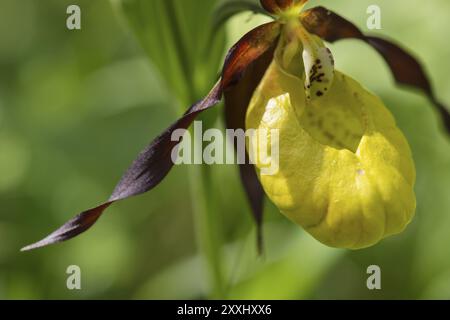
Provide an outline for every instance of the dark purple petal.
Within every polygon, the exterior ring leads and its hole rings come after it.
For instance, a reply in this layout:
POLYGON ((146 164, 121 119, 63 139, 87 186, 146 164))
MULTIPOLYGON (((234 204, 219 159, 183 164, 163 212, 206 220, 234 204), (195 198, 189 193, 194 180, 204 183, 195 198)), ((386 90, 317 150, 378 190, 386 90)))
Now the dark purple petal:
POLYGON ((144 149, 123 176, 107 202, 99 206, 79 214, 50 235, 38 242, 23 248, 22 251, 31 250, 70 239, 89 229, 99 218, 107 207, 115 202, 139 195, 151 190, 161 182, 173 167, 172 152, 180 142, 171 140, 173 132, 178 129, 187 129, 199 114, 220 102, 223 90, 234 84, 236 84, 247 67, 256 59, 272 47, 280 32, 280 26, 276 23, 270 23, 257 28, 246 35, 232 48, 228 54, 224 65, 222 78, 204 99, 195 104, 177 121, 152 142, 148 147, 144 149))
POLYGON ((221 85, 219 81, 209 94, 202 100, 190 108, 182 117, 159 136, 146 148, 142 151, 138 157, 123 176, 110 198, 109 201, 116 201, 121 200, 144 193, 150 190, 160 183, 165 177, 173 166, 172 156, 172 151, 179 143, 179 141, 172 141, 171 138, 173 132, 178 129, 187 129, 199 114, 220 102, 222 94, 221 85))
POLYGON ((177 129, 187 129, 194 120, 198 114, 214 106, 221 100, 222 92, 221 84, 219 81, 208 95, 202 100, 193 106, 177 121, 152 142, 149 146, 142 151, 119 182, 109 200, 105 203, 93 209, 84 212, 76 216, 50 235, 38 242, 23 248, 22 251, 26 251, 46 246, 71 239, 89 229, 112 203, 147 192, 157 186, 168 173, 174 164, 171 157, 172 151, 179 142, 171 140, 172 133, 177 129))
POLYGON ((256 223, 257 229, 257 245, 259 254, 263 253, 264 246, 263 239, 263 207, 265 196, 263 188, 257 176, 254 165, 247 163, 239 165, 240 177, 245 191, 248 199, 250 203, 251 209, 256 223))
POLYGON ((323 7, 319 6, 303 12, 301 14, 301 21, 304 26, 309 32, 314 34, 329 42, 334 42, 338 40, 352 38, 357 38, 365 41, 364 34, 354 24, 333 12, 323 7))
POLYGON ((90 228, 99 218, 102 214, 105 209, 110 206, 112 202, 108 202, 95 208, 86 211, 80 214, 69 221, 44 239, 31 245, 25 247, 20 250, 23 251, 27 251, 43 247, 70 239, 84 232, 90 228))
MULTIPOLYGON (((276 22, 272 22, 260 26, 247 33, 242 39, 231 48, 225 62, 222 74, 224 88, 226 125, 228 129, 245 129, 245 116, 247 108, 254 91, 258 85, 273 58, 274 52, 280 32, 280 25, 276 22)), ((262 232, 263 210, 264 191, 256 175, 255 168, 249 162, 248 156, 246 155, 245 164, 240 166, 240 174, 243 185, 250 203, 253 215, 257 224, 258 242, 258 249, 262 252, 262 232)))
POLYGON ((242 37, 230 50, 226 58, 222 74, 223 88, 225 89, 237 83, 240 79, 243 73, 252 62, 256 60, 273 46, 279 37, 281 28, 278 22, 271 22, 262 25, 254 29, 242 37))
MULTIPOLYGON (((228 88, 224 91, 225 111, 226 128, 230 129, 245 129, 245 119, 248 106, 255 90, 259 84, 273 58, 276 42, 266 52, 248 66, 240 81, 235 85, 228 88)), ((262 233, 263 213, 264 191, 256 174, 254 166, 250 164, 248 155, 245 155, 245 164, 239 166, 241 180, 249 202, 251 207, 253 216, 257 225, 258 248, 260 253, 263 251, 263 238, 262 233)))
POLYGON ((448 132, 450 133, 450 114, 447 108, 437 100, 433 92, 432 87, 424 70, 417 60, 404 50, 393 43, 377 37, 366 36, 366 41, 374 47, 382 56, 391 69, 395 79, 398 84, 411 86, 422 90, 426 94, 437 109, 441 116, 444 124, 448 132))
POLYGON ((406 85, 423 91, 437 109, 441 116, 446 129, 450 134, 450 114, 447 108, 443 104, 439 102, 434 93, 428 77, 420 63, 409 53, 397 45, 387 40, 376 37, 364 35, 355 25, 333 12, 323 7, 316 7, 302 13, 301 20, 307 30, 330 42, 332 42, 343 39, 354 38, 362 40, 369 44, 381 54, 389 66, 398 85, 406 85))

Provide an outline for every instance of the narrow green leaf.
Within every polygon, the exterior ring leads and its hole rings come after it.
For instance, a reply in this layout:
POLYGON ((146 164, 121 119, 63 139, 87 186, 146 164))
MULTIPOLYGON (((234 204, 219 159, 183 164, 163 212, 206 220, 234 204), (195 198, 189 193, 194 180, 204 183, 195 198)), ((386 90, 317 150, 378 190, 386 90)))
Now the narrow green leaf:
POLYGON ((151 61, 158 69, 162 78, 166 81, 170 89, 174 91, 175 95, 182 104, 190 104, 202 97, 216 80, 225 48, 225 34, 223 30, 212 35, 212 14, 216 4, 216 0, 116 0, 116 1, 138 39, 151 61))

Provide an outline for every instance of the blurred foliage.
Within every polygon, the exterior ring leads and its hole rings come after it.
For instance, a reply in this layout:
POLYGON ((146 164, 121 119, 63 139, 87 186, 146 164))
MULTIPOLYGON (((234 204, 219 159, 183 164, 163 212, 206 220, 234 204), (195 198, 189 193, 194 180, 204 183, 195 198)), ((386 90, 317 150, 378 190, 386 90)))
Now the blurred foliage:
MULTIPOLYGON (((216 2, 209 0, 76 0, 1 0, 0 8, 0 299, 57 298, 71 299, 86 298, 209 298, 210 288, 195 242, 192 203, 200 200, 189 196, 187 167, 176 167, 160 186, 148 194, 112 207, 91 231, 72 241, 31 253, 20 253, 18 248, 41 237, 81 210, 106 198, 124 170, 140 149, 175 119, 184 105, 200 97, 217 78, 225 49, 254 26, 266 21, 265 17, 246 12, 231 19, 223 30, 211 40, 211 21, 216 2), (67 5, 75 3, 82 8, 82 31, 68 31, 65 25, 67 5), (66 290, 66 267, 72 264, 80 265, 82 272, 82 291, 66 290), (167 4, 175 8, 173 15, 161 14, 167 4)), ((407 231, 372 248, 355 252, 326 248, 280 215, 272 204, 266 204, 266 255, 258 259, 255 250, 253 222, 234 166, 211 167, 211 193, 221 214, 220 226, 223 237, 222 260, 228 298, 314 298, 431 298, 450 299, 450 257, 447 253, 450 223, 450 146, 448 138, 440 131, 438 118, 427 100, 413 92, 398 90, 381 58, 362 43, 351 40, 331 45, 339 69, 349 74, 382 97, 410 141, 417 167, 417 216, 407 231), (383 290, 375 292, 366 289, 367 267, 373 264, 381 266, 383 290)), ((375 32, 397 40, 421 58, 430 73, 440 99, 450 104, 450 79, 448 75, 450 47, 443 38, 443 30, 450 28, 450 2, 443 0, 429 2, 410 0, 406 9, 402 2, 378 0, 382 13, 382 30, 375 32)), ((320 4, 342 14, 365 30, 369 0, 315 0, 309 6, 320 4)))
POLYGON ((222 30, 214 34, 212 33, 211 22, 213 17, 212 12, 216 4, 216 0, 204 1, 185 1, 173 0, 159 1, 137 0, 116 0, 115 2, 123 12, 153 64, 158 67, 161 76, 184 104, 188 104, 198 100, 205 94, 211 86, 211 79, 217 78, 224 50, 224 34, 222 30))

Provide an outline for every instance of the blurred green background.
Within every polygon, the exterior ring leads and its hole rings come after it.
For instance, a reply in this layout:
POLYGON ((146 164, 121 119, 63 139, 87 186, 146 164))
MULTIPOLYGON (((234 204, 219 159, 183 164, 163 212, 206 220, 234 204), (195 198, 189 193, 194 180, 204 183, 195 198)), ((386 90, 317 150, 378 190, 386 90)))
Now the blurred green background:
MULTIPOLYGON (((339 69, 351 75, 384 99, 410 141, 417 167, 417 216, 405 233, 386 240, 374 247, 356 252, 326 248, 281 216, 273 205, 266 201, 265 256, 259 259, 255 249, 255 230, 235 166, 208 167, 207 197, 202 193, 186 167, 176 167, 158 188, 143 196, 114 205, 89 232, 69 242, 29 253, 19 253, 21 247, 42 237, 79 212, 106 199, 123 172, 141 149, 176 118, 188 104, 202 96, 215 81, 226 49, 243 34, 268 18, 246 12, 231 19, 221 31, 212 34, 212 23, 218 1, 206 0, 1 0, 0 5, 0 298, 5 299, 180 299, 223 297, 231 298, 298 299, 406 299, 450 299, 450 145, 430 104, 417 93, 395 89, 389 72, 381 58, 363 43, 346 41, 331 46, 339 69), (82 9, 82 31, 69 31, 66 27, 66 7, 77 3, 82 9), (69 291, 66 287, 66 268, 74 263, 82 269, 82 291, 69 291), (382 272, 382 291, 370 291, 366 288, 367 266, 380 265, 382 272), (205 217, 193 210, 203 205, 210 209, 205 217)), ((450 26, 450 1, 440 0, 425 3, 420 0, 401 1, 377 0, 382 12, 382 30, 375 32, 396 40, 412 50, 425 64, 440 99, 450 105, 450 46, 445 42, 450 26)), ((366 30, 367 8, 373 0, 315 1, 310 6, 320 4, 340 13, 366 30)), ((211 123, 221 127, 222 106, 204 116, 211 123)))

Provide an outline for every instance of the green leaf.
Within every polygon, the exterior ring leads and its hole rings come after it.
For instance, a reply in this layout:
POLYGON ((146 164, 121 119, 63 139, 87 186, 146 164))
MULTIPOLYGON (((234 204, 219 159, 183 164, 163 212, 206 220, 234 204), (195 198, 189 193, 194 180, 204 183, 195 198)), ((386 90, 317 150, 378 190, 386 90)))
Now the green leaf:
POLYGON ((225 34, 223 30, 212 35, 212 13, 216 4, 216 0, 116 0, 115 2, 123 13, 148 56, 152 62, 158 69, 161 75, 180 102, 186 105, 198 100, 214 83, 219 73, 225 47, 225 34))

